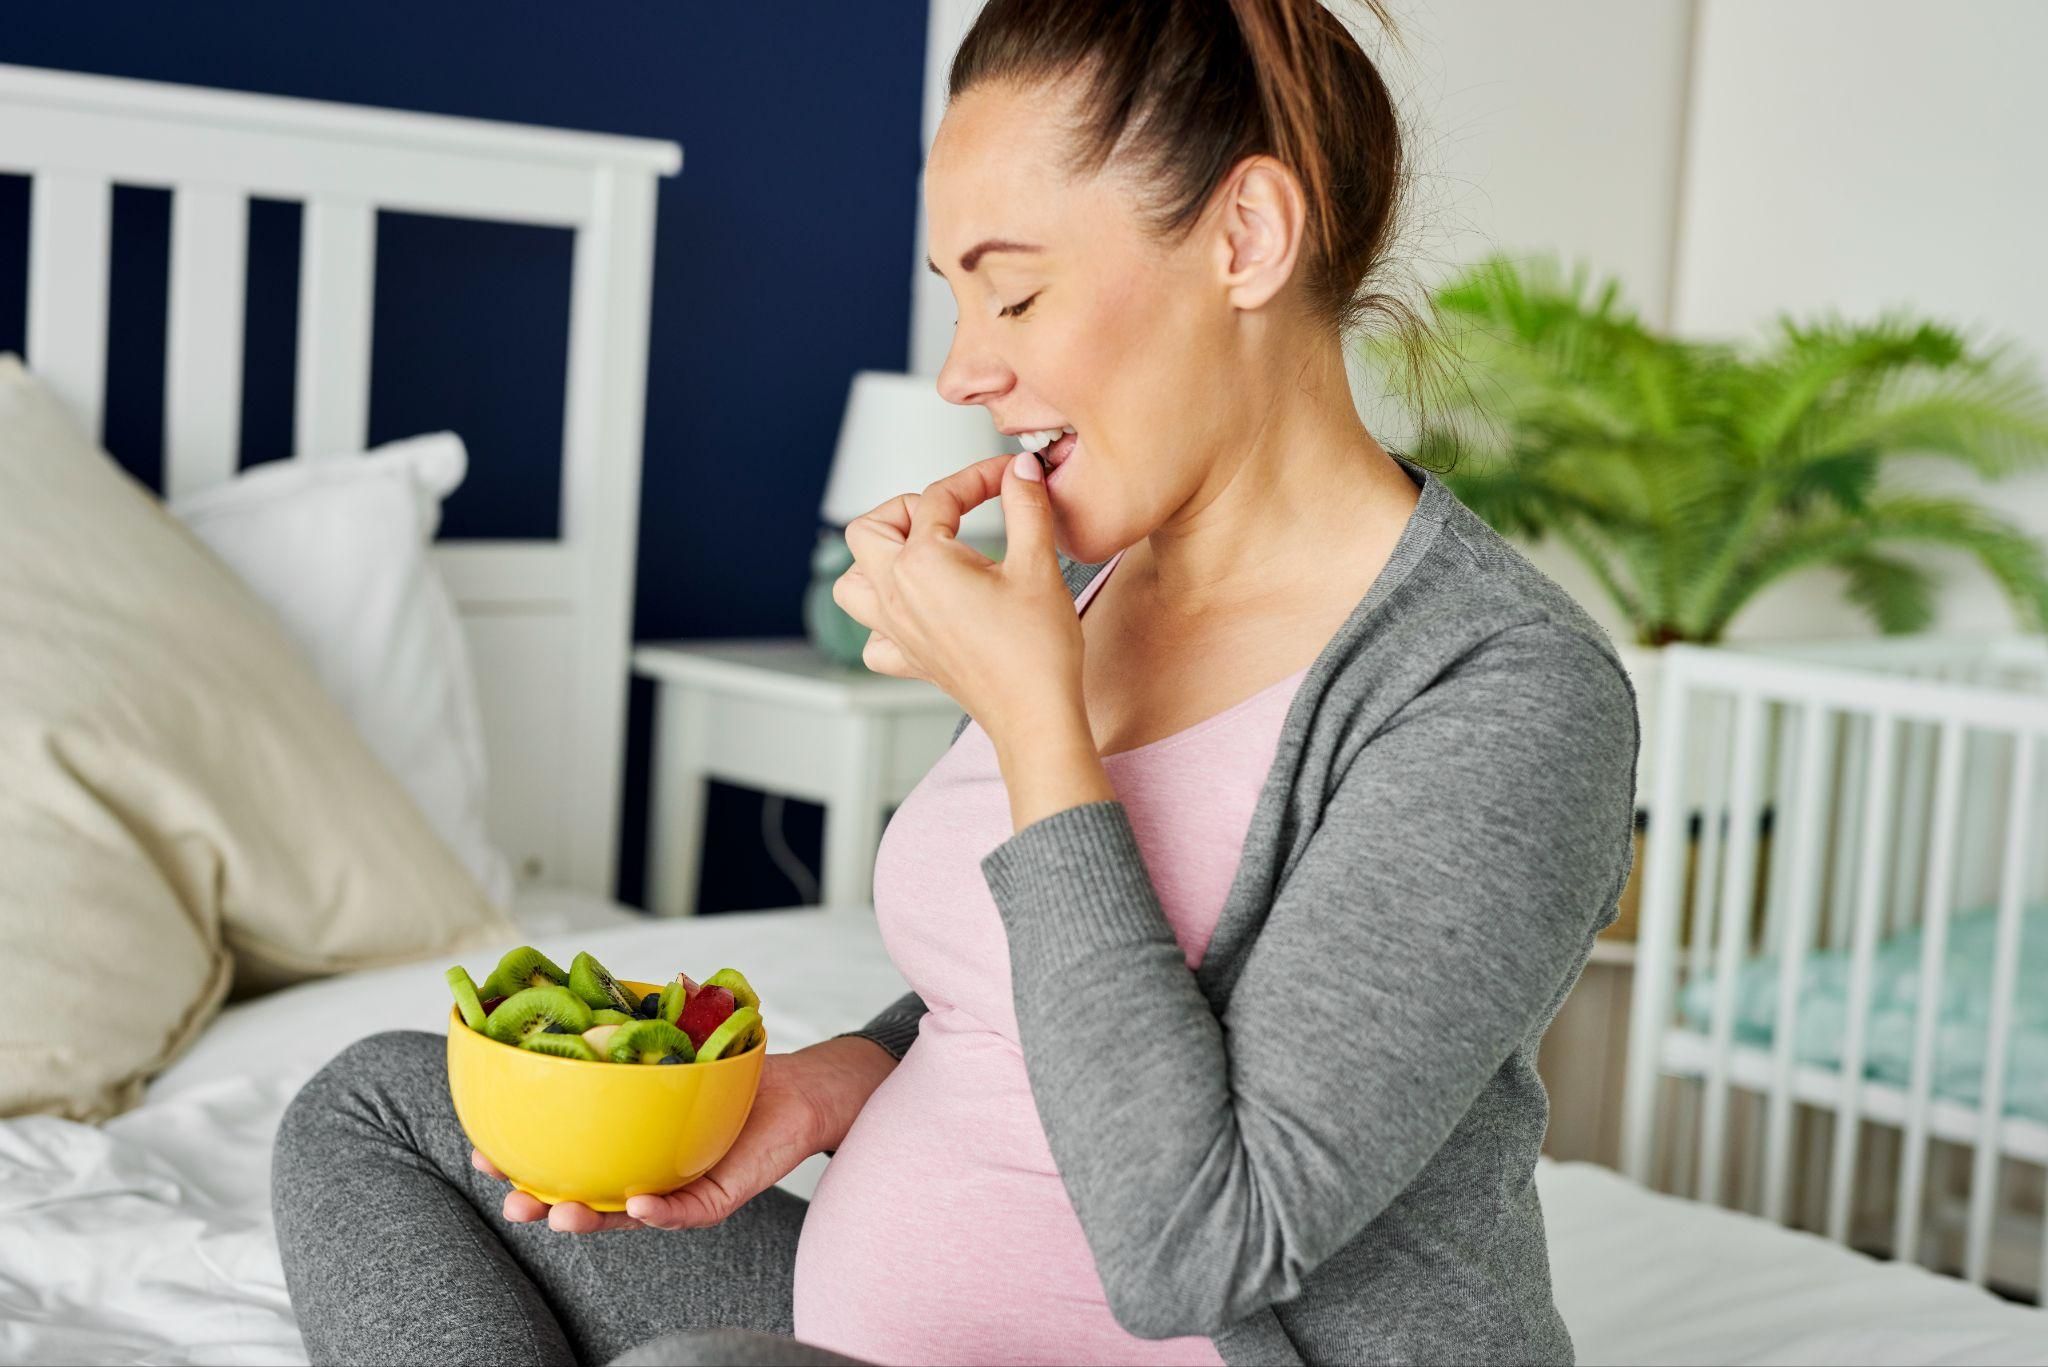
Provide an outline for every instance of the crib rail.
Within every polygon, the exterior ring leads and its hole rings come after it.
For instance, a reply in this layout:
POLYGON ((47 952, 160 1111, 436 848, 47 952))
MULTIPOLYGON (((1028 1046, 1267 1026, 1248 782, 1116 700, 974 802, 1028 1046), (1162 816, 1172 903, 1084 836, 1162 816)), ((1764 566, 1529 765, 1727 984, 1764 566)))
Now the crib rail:
MULTIPOLYGON (((1928 640, 1814 643, 1734 650, 1676 646, 1663 652, 1629 1048, 1621 1148, 1625 1171, 1649 1184, 1663 1166, 1698 1199, 1747 1208, 1781 1223, 1794 1223, 1795 1194, 1827 1237, 1924 1262, 1927 1213, 1949 1196, 1930 1187, 1929 1156, 1934 1140, 1968 1149, 1960 1273, 1975 1283, 1988 1281, 1997 1226, 2015 1215, 1999 1203, 2008 1163, 2048 1167, 2048 1124, 2009 1112, 2007 1062, 2021 993, 2048 990, 2048 984, 2020 982, 2023 908, 2048 897, 2041 741, 2048 736, 2048 641, 1928 640), (1955 912, 1995 906, 1984 1063, 1974 1105, 1935 1093, 1938 1046, 1955 912), (1921 935, 1905 1085, 1866 1079, 1879 943, 1908 930, 1921 935), (1799 1055, 1809 959, 1831 951, 1847 963, 1838 1056, 1824 1068, 1799 1055), (1776 955, 1766 1039, 1740 1024, 1742 967, 1776 955), (1894 1172, 1881 1179, 1868 1172, 1874 1130, 1882 1130, 1894 1172), (1890 1197, 1890 1231, 1873 1240, 1871 1211, 1890 1197), (1680 984, 1695 985, 1693 1020, 1681 1019, 1680 984)), ((2048 1285, 2048 1221, 2042 1222, 2029 1279, 2048 1285)))

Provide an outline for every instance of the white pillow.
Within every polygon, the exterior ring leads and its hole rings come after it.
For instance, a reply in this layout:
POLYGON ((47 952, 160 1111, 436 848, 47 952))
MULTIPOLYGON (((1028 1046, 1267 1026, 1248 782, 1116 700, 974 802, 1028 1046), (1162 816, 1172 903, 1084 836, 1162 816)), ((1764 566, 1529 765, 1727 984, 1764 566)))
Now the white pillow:
POLYGON ((497 907, 509 907, 513 882, 508 861, 490 842, 485 827, 487 776, 482 721, 464 636, 452 597, 428 554, 445 499, 466 474, 466 450, 456 434, 443 432, 387 444, 365 455, 271 462, 248 469, 224 485, 171 502, 170 508, 274 613, 379 759, 388 767, 497 907))

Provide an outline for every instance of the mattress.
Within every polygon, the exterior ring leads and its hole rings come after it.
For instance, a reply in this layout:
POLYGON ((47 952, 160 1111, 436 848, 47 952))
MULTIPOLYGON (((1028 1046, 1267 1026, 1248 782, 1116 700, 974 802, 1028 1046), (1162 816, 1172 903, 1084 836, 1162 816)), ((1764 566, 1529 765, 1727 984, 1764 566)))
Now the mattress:
MULTIPOLYGON (((1952 915, 1937 1000, 1932 1094, 1973 1108, 1979 1103, 1989 1043, 1989 1012, 1996 943, 1996 908, 1985 907, 1952 915)), ((2008 1114, 2048 1122, 2048 904, 2036 904, 2022 910, 2020 962, 2005 1082, 2008 1114)), ((1923 934, 1919 926, 1880 942, 1875 952, 1865 1038, 1867 1078, 1904 1088, 1910 1081, 1919 1001, 1923 934)), ((1793 1055, 1801 1063, 1839 1069, 1848 1015, 1849 950, 1837 948, 1809 953, 1802 961, 1793 1055)), ((1736 974, 1734 1037, 1736 1044, 1766 1048, 1775 1037, 1780 957, 1766 954, 1741 963, 1736 974)), ((1710 1028, 1717 978, 1711 971, 1692 978, 1680 998, 1685 1023, 1704 1034, 1710 1028)))
MULTIPOLYGON (((143 1106, 98 1128, 41 1116, 0 1122, 0 1363, 304 1363, 271 1233, 267 1193, 269 1144, 285 1105, 305 1079, 349 1040, 389 1028, 443 1029, 447 1008, 439 961, 314 982, 229 1008, 149 1090, 143 1106)), ((1548 1215, 1558 1299, 1584 1362, 2048 1362, 2048 1316, 2002 1304, 1971 1288, 1915 1269, 1890 1267, 1743 1216, 1652 1195, 1602 1168, 1544 1163, 1537 1175, 1548 1215)), ((569 893, 528 891, 517 909, 531 942, 558 958, 585 947, 621 971, 742 965, 768 1002, 776 1049, 793 1049, 854 1026, 903 990, 865 908, 784 910, 660 922, 569 893)), ((789 1185, 806 1190, 815 1169, 800 1171, 789 1185)))

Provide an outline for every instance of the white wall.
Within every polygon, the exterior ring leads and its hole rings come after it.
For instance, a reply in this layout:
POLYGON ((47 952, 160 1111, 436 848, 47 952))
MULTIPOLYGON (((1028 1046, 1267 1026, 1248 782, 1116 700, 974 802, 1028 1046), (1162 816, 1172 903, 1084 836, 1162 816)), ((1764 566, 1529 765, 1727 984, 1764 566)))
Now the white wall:
MULTIPOLYGON (((2048 45, 2048 4, 2033 0, 1803 0, 1797 5, 1748 0, 1394 0, 1409 52, 1368 27, 1360 35, 1401 100, 1418 177, 1404 256, 1423 288, 1488 250, 1551 251, 1617 277, 1646 319, 1694 335, 1748 334, 1775 312, 1837 308, 1854 317, 1900 302, 1947 320, 1978 323, 2048 356, 2048 274, 2034 260, 2048 209, 2040 139, 2048 129, 2048 86, 2031 69, 2048 45)), ((1733 625, 1736 638, 1869 634, 1828 573, 1813 573, 1768 592, 1733 625)), ((1927 559, 1951 578, 1936 629, 1954 633, 2013 629, 2003 597, 1968 561, 1936 553, 1927 559)), ((944 283, 924 273, 922 239, 915 255, 912 368, 935 374, 951 336, 952 304, 944 283)), ((940 117, 944 69, 979 0, 932 0, 926 144, 940 117)), ((2048 535, 2048 474, 1991 487, 2006 514, 2048 535)), ((1529 553, 1620 638, 1626 636, 1585 573, 1552 547, 1529 553)), ((1401 413, 1362 391, 1360 407, 1375 432, 1398 446, 1407 436, 1401 413)))

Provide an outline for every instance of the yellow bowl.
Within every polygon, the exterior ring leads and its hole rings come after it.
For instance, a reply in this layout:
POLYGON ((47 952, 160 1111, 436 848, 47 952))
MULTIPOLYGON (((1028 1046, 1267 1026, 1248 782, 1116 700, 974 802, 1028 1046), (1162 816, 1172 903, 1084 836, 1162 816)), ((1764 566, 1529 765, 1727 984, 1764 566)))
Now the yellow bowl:
MULTIPOLYGON (((451 1007, 446 1067, 456 1116, 472 1143, 521 1189, 549 1204, 575 1200, 600 1211, 623 1211, 629 1196, 671 1191, 700 1177, 728 1151, 745 1123, 757 1091, 767 1047, 765 1024, 755 1048, 706 1063, 666 1066, 626 1065, 561 1058, 503 1044, 469 1028, 451 1007)), ((662 985, 620 980, 638 998, 662 985)))

